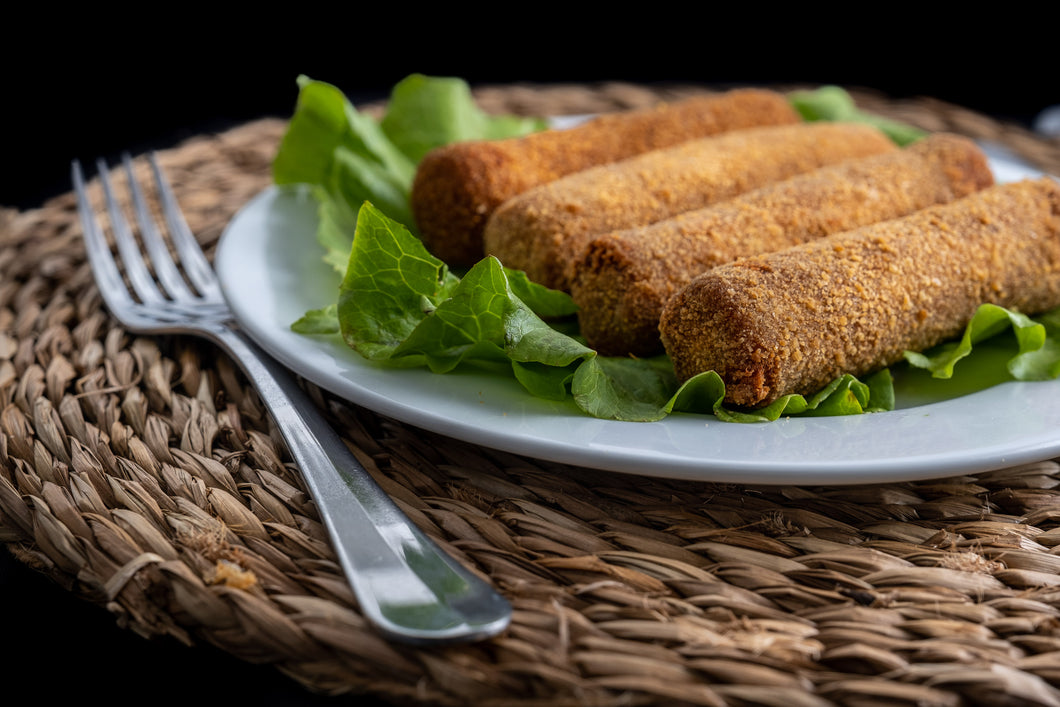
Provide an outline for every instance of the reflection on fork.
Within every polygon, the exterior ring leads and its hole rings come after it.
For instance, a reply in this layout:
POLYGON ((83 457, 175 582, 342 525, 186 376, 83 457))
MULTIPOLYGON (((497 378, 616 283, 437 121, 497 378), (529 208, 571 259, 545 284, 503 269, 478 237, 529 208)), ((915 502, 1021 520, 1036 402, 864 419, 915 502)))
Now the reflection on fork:
POLYGON ((264 353, 240 331, 223 297, 214 272, 184 220, 174 196, 153 155, 149 157, 165 228, 153 219, 145 193, 136 181, 132 160, 126 155, 123 160, 138 230, 127 221, 103 160, 97 166, 118 260, 114 257, 99 219, 93 211, 80 163, 73 162, 72 173, 89 261, 100 293, 112 314, 129 330, 150 334, 189 333, 215 342, 239 363, 272 414, 306 482, 364 615, 386 636, 394 640, 421 644, 483 639, 505 629, 512 613, 509 604, 478 576, 464 568, 415 527, 367 473, 284 367, 264 353))

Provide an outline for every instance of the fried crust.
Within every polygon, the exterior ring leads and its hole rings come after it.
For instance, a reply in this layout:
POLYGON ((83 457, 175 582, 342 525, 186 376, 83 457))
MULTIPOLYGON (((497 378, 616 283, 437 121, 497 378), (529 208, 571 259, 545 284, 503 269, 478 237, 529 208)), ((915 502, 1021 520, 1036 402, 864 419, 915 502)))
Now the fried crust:
POLYGON ((410 205, 423 241, 436 256, 453 266, 471 265, 483 257, 482 232, 487 218, 503 201, 530 188, 580 170, 698 138, 752 126, 796 123, 801 119, 782 93, 761 89, 736 89, 722 93, 695 96, 645 109, 604 114, 572 128, 547 130, 518 138, 459 142, 431 150, 420 162, 411 190, 410 205))
POLYGON ((1060 306, 1060 187, 1051 177, 996 185, 944 205, 929 207, 907 216, 832 235, 765 255, 748 257, 702 273, 667 303, 660 322, 662 340, 680 380, 714 369, 726 383, 726 403, 737 407, 758 408, 788 393, 811 394, 842 374, 864 375, 901 360, 905 350, 921 351, 959 335, 980 304, 992 303, 1032 315, 1060 306))
POLYGON ((666 302, 692 279, 708 269, 741 257, 774 251, 837 232, 904 215, 932 205, 950 202, 994 183, 987 157, 973 140, 957 135, 938 132, 899 150, 827 166, 655 224, 603 235, 590 242, 583 258, 576 262, 570 292, 579 309, 580 330, 590 346, 605 355, 649 355, 661 352, 659 318, 666 302))
POLYGON ((893 151, 898 149, 880 130, 865 124, 823 122, 751 128, 693 141, 578 172, 528 190, 502 204, 488 220, 484 235, 487 254, 496 256, 505 266, 525 271, 532 280, 553 289, 569 290, 574 265, 594 237, 611 231, 645 225, 725 200, 758 187, 846 159, 893 151))

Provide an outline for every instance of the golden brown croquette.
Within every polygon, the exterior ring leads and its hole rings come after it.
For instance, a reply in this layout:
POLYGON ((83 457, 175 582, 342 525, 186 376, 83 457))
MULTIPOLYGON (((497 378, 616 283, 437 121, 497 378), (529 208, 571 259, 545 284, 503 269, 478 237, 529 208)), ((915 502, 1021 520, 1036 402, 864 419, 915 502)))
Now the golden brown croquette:
POLYGON ((726 383, 726 403, 737 407, 758 408, 788 393, 812 394, 842 374, 865 375, 902 359, 904 350, 921 351, 959 335, 981 303, 992 303, 1031 315, 1060 306, 1060 185, 1045 177, 989 187, 953 202, 762 255, 748 257, 708 270, 675 295, 664 308, 660 325, 662 340, 680 380, 713 369, 726 383))
POLYGON ((412 212, 423 241, 433 254, 452 266, 470 265, 484 257, 481 234, 487 218, 503 201, 530 188, 580 170, 694 139, 745 127, 797 123, 801 119, 782 93, 761 89, 736 89, 729 91, 694 96, 649 108, 604 114, 571 128, 546 130, 518 138, 459 142, 440 147, 427 154, 418 166, 410 196, 412 212))
POLYGON ((662 351, 658 327, 664 303, 702 271, 740 257, 769 252, 834 233, 907 214, 931 205, 945 203, 994 184, 987 157, 972 140, 952 134, 936 133, 896 151, 845 161, 784 180, 702 209, 691 211, 647 226, 614 232, 594 239, 576 263, 570 291, 579 309, 580 329, 588 344, 603 355, 651 355, 662 351))
POLYGON ((525 271, 532 280, 553 289, 568 290, 573 267, 593 237, 616 230, 645 225, 736 196, 758 187, 841 160, 898 150, 897 146, 879 130, 866 124, 819 122, 743 129, 650 152, 621 161, 584 170, 530 189, 502 204, 488 220, 484 235, 487 254, 496 256, 507 267, 525 271))

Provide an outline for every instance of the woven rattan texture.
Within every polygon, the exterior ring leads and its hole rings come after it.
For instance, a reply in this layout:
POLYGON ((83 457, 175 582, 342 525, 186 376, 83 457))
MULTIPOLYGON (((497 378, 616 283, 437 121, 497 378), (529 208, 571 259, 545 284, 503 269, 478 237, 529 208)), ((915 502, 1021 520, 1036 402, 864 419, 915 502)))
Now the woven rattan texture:
MULTIPOLYGON (((269 664, 316 692, 371 695, 403 704, 554 705, 1060 705, 1060 484, 1056 461, 989 473, 926 482, 845 487, 761 487, 670 481, 541 463, 430 435, 322 395, 318 398, 369 470, 423 529, 495 584, 516 607, 510 631, 478 645, 425 649, 386 644, 369 631, 344 583, 310 498, 260 404, 230 362, 206 344, 184 339, 139 338, 121 330, 103 309, 84 258, 72 199, 68 194, 27 213, 0 213, 0 538, 17 557, 84 599, 106 606, 120 624, 147 637, 216 646, 246 661, 269 664)), ((268 167, 284 123, 265 119, 182 144, 160 155, 193 227, 205 245, 211 246, 232 214, 269 181, 268 167)), ((478 88, 476 95, 487 110, 529 113, 587 112, 637 106, 701 88, 612 85, 478 88)), ((1045 169, 1060 173, 1060 145, 930 98, 899 102, 856 90, 861 105, 924 126, 999 140, 1045 169)))

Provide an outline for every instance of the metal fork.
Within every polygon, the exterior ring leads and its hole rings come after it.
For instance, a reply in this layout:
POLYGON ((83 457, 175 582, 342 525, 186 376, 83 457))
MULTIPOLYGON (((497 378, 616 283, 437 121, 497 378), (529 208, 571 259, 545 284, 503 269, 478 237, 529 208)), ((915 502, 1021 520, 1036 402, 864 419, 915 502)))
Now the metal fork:
POLYGON ((151 215, 143 189, 137 184, 130 155, 122 159, 128 179, 131 201, 141 235, 138 240, 116 197, 105 161, 99 159, 97 167, 119 261, 114 258, 102 227, 91 206, 80 162, 73 161, 72 173, 89 261, 100 292, 111 313, 129 330, 153 334, 185 333, 203 337, 222 347, 240 365, 268 407, 306 481, 363 614, 386 638, 416 644, 477 640, 497 634, 510 623, 510 604, 485 582, 445 553, 408 519, 363 468, 287 370, 243 335, 222 295, 215 274, 183 218, 174 195, 153 154, 148 156, 166 226, 164 233, 151 215), (179 257, 179 266, 170 253, 165 233, 179 257), (149 256, 145 261, 139 240, 149 256))

